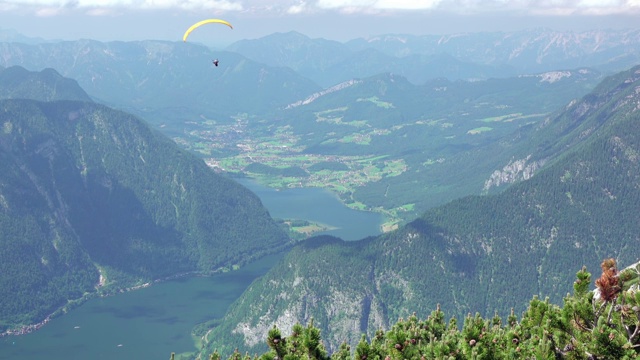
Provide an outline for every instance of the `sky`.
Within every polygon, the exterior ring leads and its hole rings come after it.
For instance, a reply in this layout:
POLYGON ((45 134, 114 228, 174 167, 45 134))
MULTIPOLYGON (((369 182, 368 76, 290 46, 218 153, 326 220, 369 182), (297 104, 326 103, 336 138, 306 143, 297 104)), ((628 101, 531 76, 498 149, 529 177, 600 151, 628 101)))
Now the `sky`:
POLYGON ((15 31, 26 36, 54 40, 94 39, 101 41, 165 40, 180 41, 185 30, 193 23, 208 18, 223 19, 233 24, 233 30, 218 24, 199 29, 190 35, 195 41, 217 45, 226 45, 242 39, 255 39, 278 32, 296 31, 310 37, 341 41, 386 34, 440 35, 467 32, 500 31, 514 31, 542 27, 562 31, 583 31, 597 29, 637 29, 640 25, 640 0, 0 0, 0 31, 15 31))

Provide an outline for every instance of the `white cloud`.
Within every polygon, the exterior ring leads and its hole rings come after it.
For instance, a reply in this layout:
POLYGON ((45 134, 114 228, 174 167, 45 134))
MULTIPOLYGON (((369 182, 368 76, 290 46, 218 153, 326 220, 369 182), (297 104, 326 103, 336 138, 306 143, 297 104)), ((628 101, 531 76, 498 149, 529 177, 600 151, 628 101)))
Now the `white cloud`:
POLYGON ((317 0, 316 4, 319 8, 328 9, 348 8, 357 7, 371 7, 377 1, 373 0, 317 0))
POLYGON ((375 7, 382 9, 389 9, 412 10, 429 9, 437 7, 441 0, 424 0, 420 1, 416 0, 380 0, 376 2, 375 7))
POLYGON ((530 10, 529 13, 534 14, 563 16, 574 15, 625 15, 636 14, 640 12, 640 0, 546 0, 539 3, 533 1, 529 2, 525 8, 530 10))
POLYGON ((85 12, 86 15, 93 16, 112 16, 118 14, 118 13, 115 9, 103 8, 93 8, 95 9, 90 9, 85 12))
POLYGON ((36 16, 43 17, 52 17, 57 15, 61 13, 62 9, 60 8, 44 7, 36 10, 36 16))
POLYGON ((240 1, 226 0, 75 0, 71 1, 65 0, 4 0, 4 6, 13 8, 26 7, 35 9, 36 14, 51 16, 56 14, 62 12, 62 9, 91 9, 92 14, 100 14, 101 12, 94 9, 109 9, 111 8, 152 10, 163 9, 183 9, 187 10, 208 9, 212 9, 224 11, 240 11, 244 9, 240 1))
MULTIPOLYGON (((149 0, 135 1, 119 0, 127 6, 131 6, 138 7, 142 9, 166 9, 177 8, 189 10, 204 9, 211 9, 233 11, 239 11, 243 9, 242 5, 238 2, 235 2, 223 0, 218 1, 212 0, 149 0)), ((92 1, 90 0, 83 0, 86 1, 92 1)), ((99 0, 92 0, 95 1, 101 1, 99 0)))
POLYGON ((625 2, 623 2, 615 0, 581 0, 578 4, 578 6, 583 7, 608 7, 617 6, 622 5, 620 4, 625 2))
POLYGON ((411 10, 430 9, 435 7, 443 0, 318 0, 316 4, 319 8, 326 9, 377 9, 400 10, 411 10))
POLYGON ((297 14, 304 13, 309 11, 309 9, 305 3, 304 2, 302 3, 290 6, 286 11, 286 13, 291 14, 297 14))
POLYGON ((373 14, 398 11, 429 11, 436 10, 464 14, 517 11, 522 14, 569 15, 577 14, 594 15, 627 14, 640 12, 640 0, 1 0, 0 11, 10 11, 11 9, 28 8, 43 16, 52 16, 65 11, 62 9, 85 9, 87 13, 96 15, 111 13, 106 9, 161 10, 171 9, 182 10, 211 10, 227 12, 248 12, 259 14, 279 13, 292 15, 319 12, 329 12, 373 14))
MULTIPOLYGON (((314 7, 319 10, 334 11, 345 13, 377 13, 389 11, 416 10, 440 10, 452 13, 466 14, 516 11, 522 14, 571 15, 575 14, 594 15, 626 14, 640 12, 640 0, 317 0, 306 4, 304 10, 308 11, 314 7)), ((289 13, 296 13, 303 12, 301 7, 294 7, 299 12, 289 11, 289 13)))

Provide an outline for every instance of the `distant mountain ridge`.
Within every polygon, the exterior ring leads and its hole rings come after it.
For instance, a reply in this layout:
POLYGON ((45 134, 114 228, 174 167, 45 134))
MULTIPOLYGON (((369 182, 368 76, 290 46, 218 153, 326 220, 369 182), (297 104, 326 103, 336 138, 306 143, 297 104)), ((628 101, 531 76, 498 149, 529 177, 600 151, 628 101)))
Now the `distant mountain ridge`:
POLYGON ((321 39, 312 39, 295 32, 273 34, 259 39, 238 41, 227 48, 251 59, 275 66, 287 66, 326 87, 357 77, 365 77, 384 72, 392 72, 405 76, 414 83, 419 84, 434 78, 445 77, 451 80, 502 77, 582 67, 590 67, 605 72, 618 72, 640 63, 640 30, 597 30, 580 32, 558 31, 547 29, 532 29, 514 32, 492 32, 428 35, 386 34, 356 39, 343 43, 321 39))
POLYGON ((418 54, 402 57, 398 57, 374 47, 355 48, 346 43, 321 39, 311 39, 297 32, 279 33, 252 40, 242 40, 228 46, 227 50, 235 52, 254 60, 273 66, 286 66, 313 80, 324 87, 329 87, 356 78, 368 77, 383 73, 392 72, 406 77, 411 81, 418 84, 434 78, 447 77, 453 80, 464 78, 478 78, 497 77, 509 70, 509 74, 514 73, 509 69, 505 69, 491 65, 482 65, 461 61, 447 54, 418 54))
POLYGON ((4 290, 0 302, 0 332, 41 321, 60 308, 97 292, 106 293, 185 273, 209 273, 241 264, 257 257, 280 250, 289 244, 289 238, 271 218, 258 197, 234 181, 216 174, 200 159, 184 150, 136 117, 89 101, 68 100, 40 101, 18 97, 18 92, 33 96, 38 93, 46 99, 53 98, 43 88, 60 95, 77 93, 78 87, 74 81, 62 81, 58 74, 50 70, 33 73, 9 67, 0 73, 0 80, 9 78, 16 89, 11 99, 0 99, 0 268, 0 289, 4 290))
POLYGON ((594 133, 605 127, 611 126, 611 116, 628 103, 630 97, 620 99, 616 102, 611 102, 622 93, 627 92, 633 87, 640 78, 637 66, 627 71, 608 77, 583 98, 571 101, 555 119, 550 117, 536 124, 533 132, 527 134, 517 133, 516 137, 524 136, 528 139, 513 149, 513 157, 507 165, 501 170, 497 169, 485 183, 485 190, 489 190, 493 187, 497 187, 505 183, 510 183, 530 177, 533 172, 547 162, 565 154, 567 149, 580 145, 594 133), (592 116, 593 111, 599 111, 598 116, 592 116))
POLYGON ((204 46, 180 42, 156 41, 118 42, 102 42, 90 40, 79 40, 32 45, 17 43, 0 43, 0 66, 21 66, 31 71, 39 71, 44 68, 53 68, 66 77, 74 79, 93 99, 110 106, 134 113, 155 125, 165 124, 170 127, 203 118, 229 122, 229 117, 242 113, 266 113, 293 100, 320 89, 318 85, 287 68, 267 66, 248 59, 238 54, 224 51, 212 51, 204 46), (220 59, 219 67, 215 67, 210 61, 214 58, 220 59))
POLYGON ((36 38, 30 37, 23 35, 16 31, 12 29, 5 29, 0 27, 0 42, 15 42, 35 44, 36 43, 41 43, 49 41, 54 41, 52 40, 47 40, 40 38, 36 38))
POLYGON ((49 68, 43 70, 39 72, 30 72, 23 67, 15 66, 4 69, 0 69, 0 98, 7 99, 30 99, 46 101, 65 100, 92 101, 91 97, 79 86, 75 80, 62 77, 56 70, 49 68))
MULTIPOLYGON (((539 126, 537 132, 556 132, 558 143, 565 151, 528 180, 513 185, 498 195, 464 197, 426 212, 416 220, 393 232, 373 238, 347 243, 331 237, 313 238, 295 248, 265 276, 253 284, 232 306, 227 314, 207 336, 212 341, 201 354, 209 354, 215 349, 231 352, 233 347, 263 349, 262 335, 275 323, 286 335, 295 322, 306 323, 313 318, 331 352, 345 340, 353 349, 364 332, 371 338, 375 331, 415 312, 420 316, 426 316, 440 304, 446 313, 460 318, 475 310, 487 317, 496 311, 503 316, 512 308, 520 313, 533 295, 550 296, 551 302, 560 303, 575 279, 566 269, 577 269, 584 265, 595 273, 602 258, 615 257, 620 264, 636 264, 640 256, 637 245, 640 231, 640 132, 640 66, 628 71, 606 78, 597 89, 539 126)), ((547 147, 540 146, 533 153, 544 154, 547 147)))
MULTIPOLYGON (((457 196, 490 191, 517 178, 505 175, 528 154, 512 159, 497 146, 481 155, 476 150, 493 140, 511 146, 510 140, 501 137, 526 122, 534 121, 565 103, 569 96, 579 97, 589 90, 602 72, 586 67, 563 69, 508 77, 510 64, 466 62, 448 53, 420 49, 418 40, 404 42, 413 49, 402 56, 384 52, 377 40, 353 50, 348 45, 321 39, 311 39, 298 33, 292 32, 236 43, 246 56, 230 51, 214 51, 198 45, 163 41, 107 42, 85 40, 29 45, 14 43, 0 43, 1 65, 19 64, 29 68, 53 67, 63 75, 75 78, 94 100, 136 114, 180 143, 217 162, 223 157, 241 154, 236 138, 252 141, 288 122, 299 136, 307 154, 364 155, 385 148, 384 153, 409 164, 408 170, 393 178, 384 174, 380 181, 353 181, 358 187, 345 192, 342 200, 360 202, 368 209, 383 207, 408 220, 431 206, 441 204, 457 196), (229 133, 223 150, 211 128, 233 127, 246 119, 244 132, 229 133), (406 185, 415 181, 425 184, 424 189, 434 189, 414 206, 414 191, 406 185), (324 86, 340 79, 359 85, 331 93, 336 88, 324 86), (344 115, 343 125, 336 127, 333 123, 339 114, 344 115), (290 105, 313 98, 313 102, 296 108, 290 105), (220 67, 214 67, 209 61, 214 56, 221 60, 220 67), (326 111, 330 112, 325 121, 315 121, 326 111), (322 86, 311 80, 311 74, 322 81, 322 86), (461 81, 454 78, 471 78, 475 81, 461 81), (495 171, 497 180, 487 180, 495 171), (416 84, 417 75, 424 81, 416 84), (302 67, 308 76, 300 75, 302 67), (466 159, 460 163, 454 157, 466 159)), ((633 50, 633 37, 625 38, 633 50)), ((456 37, 443 42, 447 44, 460 40, 456 37)), ((485 38, 478 34, 471 38, 478 40, 485 38)), ((375 167, 386 168, 382 160, 375 167)))
POLYGON ((539 72, 579 66, 592 67, 604 70, 610 66, 619 67, 622 62, 626 62, 625 68, 637 64, 640 41, 640 29, 610 29, 579 31, 560 31, 543 28, 507 32, 485 32, 416 36, 397 34, 374 36, 363 39, 354 39, 346 44, 355 49, 372 47, 394 56, 404 56, 415 54, 447 53, 463 61, 470 61, 481 64, 491 64, 500 63, 512 66, 520 71, 539 72))

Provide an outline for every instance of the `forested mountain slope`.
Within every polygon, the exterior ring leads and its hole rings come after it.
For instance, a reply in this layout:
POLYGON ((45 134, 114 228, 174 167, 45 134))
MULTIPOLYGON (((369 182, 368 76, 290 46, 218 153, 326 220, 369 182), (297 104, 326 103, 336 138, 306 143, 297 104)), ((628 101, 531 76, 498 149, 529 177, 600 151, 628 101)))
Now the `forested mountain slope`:
MULTIPOLYGON (((111 291, 187 272, 212 272, 277 250, 288 244, 289 238, 272 220, 257 196, 235 182, 214 173, 202 160, 183 150, 135 116, 87 101, 64 100, 45 102, 27 99, 0 99, 0 265, 0 285, 3 295, 0 299, 0 330, 40 321, 69 301, 97 291, 111 291)), ((23 79, 27 83, 36 76, 35 87, 58 81, 48 70, 37 75, 25 73, 23 79)), ((72 93, 71 88, 66 92, 58 88, 58 94, 72 93)))
POLYGON ((7 66, 18 65, 32 71, 38 71, 44 68, 54 68, 64 76, 75 79, 90 96, 104 104, 136 114, 155 125, 166 125, 165 132, 175 126, 180 134, 184 123, 205 119, 226 122, 239 113, 262 114, 321 89, 318 85, 287 68, 269 66, 247 59, 236 53, 210 50, 204 46, 190 43, 161 41, 105 42, 90 40, 80 40, 38 44, 0 43, 0 65, 7 66), (210 61, 217 57, 221 63, 216 68, 210 61))
POLYGON ((604 80, 596 92, 569 106, 566 112, 547 120, 548 129, 560 129, 565 139, 575 139, 557 144, 566 150, 534 176, 495 195, 466 197, 426 212, 419 218, 396 231, 375 238, 349 243, 329 238, 313 238, 296 248, 278 265, 248 289, 207 337, 209 341, 206 351, 263 345, 262 335, 275 324, 286 333, 295 322, 306 323, 313 317, 331 351, 345 340, 354 346, 362 332, 372 336, 375 331, 415 312, 420 316, 427 316, 439 304, 446 313, 460 318, 470 312, 480 312, 484 317, 496 311, 503 316, 512 308, 519 314, 533 295, 550 296, 551 302, 560 303, 563 296, 570 291, 576 269, 584 265, 595 273, 602 258, 616 257, 621 264, 637 263, 640 220, 640 67, 604 80))
POLYGON ((354 170, 370 173, 380 172, 384 174, 374 181, 370 178, 353 182, 359 185, 341 193, 342 200, 362 202, 370 209, 381 208, 393 211, 405 220, 413 219, 427 209, 466 195, 482 193, 485 182, 491 177, 493 171, 498 171, 513 161, 515 155, 522 156, 516 145, 529 149, 531 129, 567 103, 585 95, 603 79, 599 72, 588 69, 576 69, 509 78, 470 82, 436 79, 419 86, 411 84, 406 78, 393 74, 385 74, 345 83, 291 104, 283 112, 281 123, 289 125, 287 130, 295 134, 305 154, 337 158, 354 170), (373 170, 356 168, 361 163, 349 164, 347 156, 376 158, 370 161, 373 170), (386 167, 397 162, 397 171, 390 176, 386 167))
MULTIPOLYGON (((563 305, 551 304, 548 298, 533 297, 520 317, 512 311, 506 317, 496 314, 484 317, 478 313, 465 315, 463 322, 449 316, 438 306, 425 317, 420 317, 415 314, 399 319, 386 330, 378 329, 372 337, 363 336, 356 346, 343 342, 338 349, 328 352, 325 343, 322 331, 315 326, 314 318, 305 325, 296 322, 287 334, 274 325, 264 336, 268 350, 261 355, 256 354, 253 358, 262 360, 273 359, 359 360, 368 359, 448 359, 452 360, 481 359, 491 360, 508 359, 620 359, 628 360, 637 359, 640 354, 640 290, 639 285, 640 261, 621 270, 613 257, 601 262, 601 275, 592 282, 597 273, 592 274, 584 267, 577 272, 572 292, 563 298, 563 305), (590 292, 593 283, 597 288, 590 292)), ((210 359, 240 359, 244 349, 236 349, 229 355, 216 351, 210 354, 210 359)), ((189 354, 179 354, 178 359, 191 358, 189 354)), ((171 353, 171 360, 175 359, 175 353, 171 353)), ((252 358, 246 352, 245 359, 252 358)))
POLYGON ((20 66, 12 66, 7 68, 0 68, 0 98, 5 99, 30 99, 46 101, 63 100, 70 100, 91 101, 90 96, 78 85, 76 81, 62 76, 55 70, 50 67, 39 72, 31 72, 20 66))
POLYGON ((592 134, 601 128, 610 126, 612 117, 617 116, 616 112, 625 110, 619 108, 628 102, 631 95, 625 95, 628 91, 633 91, 639 76, 637 72, 640 67, 636 66, 626 71, 607 77, 601 82, 588 94, 579 100, 573 100, 562 109, 552 116, 548 116, 543 120, 529 126, 520 128, 512 137, 506 146, 504 141, 502 148, 510 152, 511 158, 502 169, 497 169, 486 181, 484 187, 486 191, 530 177, 537 169, 561 157, 569 149, 590 140, 592 134))
MULTIPOLYGON (((235 52, 211 50, 195 44, 157 41, 123 42, 102 42, 86 40, 36 44, 0 43, 0 65, 20 64, 30 69, 53 67, 63 75, 73 77, 97 101, 138 115, 188 149, 200 154, 221 170, 255 177, 289 168, 286 176, 270 176, 274 186, 324 187, 337 193, 345 203, 356 209, 378 211, 385 214, 385 229, 406 223, 429 208, 468 194, 479 194, 494 171, 500 171, 511 161, 510 150, 501 146, 514 129, 539 120, 566 103, 587 93, 602 77, 601 73, 588 67, 511 77, 506 74, 492 74, 501 77, 475 81, 432 79, 419 85, 413 84, 402 69, 426 73, 435 66, 414 57, 433 56, 452 67, 439 76, 468 71, 447 54, 411 54, 394 68, 376 67, 389 62, 376 56, 391 57, 380 49, 357 49, 357 59, 345 44, 308 38, 295 32, 242 43, 242 48, 266 53, 251 60, 235 52), (325 70, 350 80, 326 90, 293 70, 297 66, 321 67, 340 58, 345 53, 345 66, 325 70), (374 75, 357 79, 370 66, 374 75), (221 60, 219 68, 209 62, 213 56, 221 60), (276 67, 263 63, 287 60, 276 67), (344 171, 322 171, 324 165, 344 171)), ((372 41, 371 47, 380 47, 378 41, 372 41)))

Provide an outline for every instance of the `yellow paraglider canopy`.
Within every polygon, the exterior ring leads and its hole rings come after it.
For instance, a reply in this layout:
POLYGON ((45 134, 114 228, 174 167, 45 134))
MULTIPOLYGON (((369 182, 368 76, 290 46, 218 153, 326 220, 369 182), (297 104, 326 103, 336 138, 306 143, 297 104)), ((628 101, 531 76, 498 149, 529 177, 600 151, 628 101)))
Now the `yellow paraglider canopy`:
POLYGON ((187 38, 192 31, 202 25, 212 23, 218 23, 226 25, 232 29, 234 29, 232 25, 226 21, 219 19, 208 19, 196 23, 193 25, 184 33, 183 38, 183 42, 186 42, 187 38))

